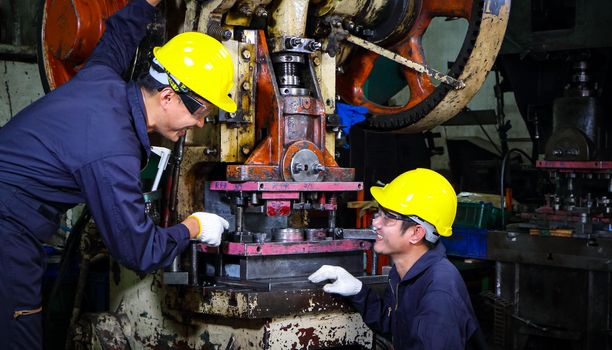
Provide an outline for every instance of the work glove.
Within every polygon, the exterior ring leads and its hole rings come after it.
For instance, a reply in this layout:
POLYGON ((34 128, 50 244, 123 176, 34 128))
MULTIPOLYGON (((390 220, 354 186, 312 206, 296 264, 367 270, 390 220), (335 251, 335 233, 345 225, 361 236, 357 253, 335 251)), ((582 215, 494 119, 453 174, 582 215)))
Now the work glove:
POLYGON ((196 219, 199 225, 199 231, 196 237, 196 239, 211 246, 218 246, 221 241, 221 236, 224 231, 230 227, 228 221, 216 214, 204 212, 196 212, 188 217, 196 219))
POLYGON ((323 290, 328 293, 332 293, 339 294, 343 296, 350 296, 358 294, 362 287, 362 282, 353 276, 343 268, 338 266, 324 265, 308 277, 309 281, 316 283, 326 280, 331 280, 335 282, 327 284, 323 287, 323 290))

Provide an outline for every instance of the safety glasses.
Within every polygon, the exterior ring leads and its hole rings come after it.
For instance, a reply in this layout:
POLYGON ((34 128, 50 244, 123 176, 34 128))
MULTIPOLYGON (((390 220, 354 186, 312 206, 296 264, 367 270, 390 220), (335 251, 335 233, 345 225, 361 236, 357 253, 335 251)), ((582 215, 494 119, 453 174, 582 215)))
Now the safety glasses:
POLYGON ((201 97, 197 97, 193 95, 190 89, 182 83, 179 83, 167 70, 168 82, 171 87, 178 95, 188 111, 195 117, 205 117, 210 111, 210 102, 209 102, 201 97), (202 103, 198 98, 202 99, 202 103))
POLYGON ((190 113, 196 117, 206 116, 209 112, 210 108, 208 104, 208 101, 204 100, 206 102, 201 102, 196 98, 192 96, 188 93, 184 93, 178 92, 177 94, 181 99, 186 108, 190 113))
POLYGON ((402 221, 412 223, 417 226, 417 223, 409 217, 386 210, 383 208, 379 207, 378 211, 373 215, 373 221, 378 219, 382 221, 383 226, 390 226, 398 221, 402 221))

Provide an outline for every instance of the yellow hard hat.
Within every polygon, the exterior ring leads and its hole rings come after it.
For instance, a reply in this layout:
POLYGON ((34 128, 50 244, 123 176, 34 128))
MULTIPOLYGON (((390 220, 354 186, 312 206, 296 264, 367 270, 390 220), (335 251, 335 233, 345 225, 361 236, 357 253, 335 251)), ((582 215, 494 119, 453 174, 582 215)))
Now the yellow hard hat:
POLYGON ((452 235, 452 225, 455 218, 457 206, 457 198, 454 189, 445 177, 432 170, 420 168, 401 174, 388 184, 383 187, 372 186, 370 191, 375 200, 384 208, 406 216, 416 216, 433 225, 439 235, 447 237, 452 235))
POLYGON ((169 73, 196 94, 204 98, 220 108, 228 112, 235 112, 237 108, 236 104, 228 95, 234 84, 234 67, 229 51, 217 40, 205 34, 197 32, 185 32, 177 35, 161 47, 155 47, 153 51, 154 56, 164 68, 169 73))

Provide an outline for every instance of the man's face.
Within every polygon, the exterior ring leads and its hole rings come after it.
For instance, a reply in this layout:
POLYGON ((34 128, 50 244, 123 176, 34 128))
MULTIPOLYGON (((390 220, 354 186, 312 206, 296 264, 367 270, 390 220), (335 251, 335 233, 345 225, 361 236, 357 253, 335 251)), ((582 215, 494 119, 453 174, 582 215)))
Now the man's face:
POLYGON ((177 141, 180 137, 185 135, 187 130, 195 126, 200 127, 204 126, 205 119, 212 111, 214 105, 198 96, 175 93, 170 98, 166 114, 163 119, 159 124, 156 131, 166 138, 172 141, 177 141))
POLYGON ((383 254, 391 256, 401 253, 404 253, 410 245, 407 235, 416 228, 416 222, 403 232, 402 227, 404 221, 390 217, 385 211, 380 209, 374 217, 372 224, 376 230, 377 234, 376 240, 374 246, 374 250, 379 254, 383 254))

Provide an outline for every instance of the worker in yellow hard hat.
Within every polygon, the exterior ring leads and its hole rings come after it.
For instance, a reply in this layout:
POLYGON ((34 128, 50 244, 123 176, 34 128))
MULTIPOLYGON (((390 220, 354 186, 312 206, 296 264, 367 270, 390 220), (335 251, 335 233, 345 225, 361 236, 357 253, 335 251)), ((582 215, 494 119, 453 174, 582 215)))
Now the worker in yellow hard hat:
POLYGON ((148 73, 140 77, 138 81, 143 91, 149 127, 171 140, 175 141, 185 133, 185 129, 194 126, 203 127, 204 119, 215 106, 228 112, 235 112, 237 108, 236 104, 228 94, 233 86, 234 67, 228 50, 217 40, 205 34, 197 32, 185 32, 174 37, 162 47, 156 47, 153 52, 154 58, 148 73))
POLYGON ((393 266, 389 274, 389 283, 382 297, 341 267, 325 265, 308 277, 311 282, 317 283, 327 280, 333 281, 323 287, 324 291, 339 294, 348 298, 362 315, 364 322, 378 333, 392 336, 394 349, 458 349, 487 347, 475 316, 465 284, 456 268, 446 257, 444 246, 438 240, 439 236, 451 236, 457 205, 456 194, 449 182, 441 175, 429 169, 417 169, 403 173, 384 187, 373 187, 369 190, 380 207, 371 224, 377 233, 374 249, 378 254, 388 255, 393 260, 393 266))
POLYGON ((197 212, 171 227, 159 227, 146 214, 140 178, 141 165, 146 163, 151 151, 149 133, 155 132, 175 142, 190 128, 203 126, 206 117, 215 107, 233 113, 237 108, 229 93, 233 86, 234 68, 230 54, 221 43, 202 33, 182 33, 155 50, 151 69, 136 81, 127 82, 121 77, 129 69, 134 54, 155 14, 155 7, 162 0, 133 0, 106 21, 106 30, 91 56, 75 77, 21 111, 0 129, 0 316, 0 338, 4 340, 3 349, 42 349, 41 287, 47 259, 42 246, 59 228, 59 220, 64 211, 79 203, 86 203, 111 256, 122 265, 137 271, 147 272, 167 266, 186 248, 191 238, 216 247, 220 244, 222 232, 230 226, 225 219, 213 213, 197 212))

